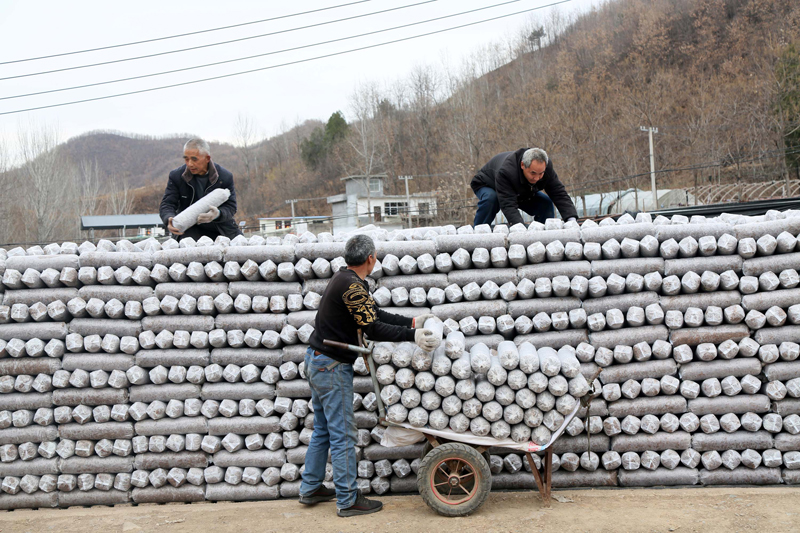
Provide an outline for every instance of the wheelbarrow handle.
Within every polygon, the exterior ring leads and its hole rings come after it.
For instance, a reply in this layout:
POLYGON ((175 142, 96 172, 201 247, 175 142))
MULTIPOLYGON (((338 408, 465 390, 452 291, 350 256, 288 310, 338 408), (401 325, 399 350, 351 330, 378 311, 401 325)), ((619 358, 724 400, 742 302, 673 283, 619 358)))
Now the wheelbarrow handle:
POLYGON ((371 354, 372 350, 369 348, 365 348, 358 346, 340 342, 325 339, 323 342, 324 345, 358 353, 365 355, 371 354))
MULTIPOLYGON (((589 406, 592 400, 600 396, 601 394, 601 390, 595 391, 594 386, 594 382, 597 380, 603 369, 602 368, 598 368, 588 381, 591 387, 590 393, 584 396, 580 400, 581 406, 588 409, 589 406)), ((588 410, 587 413, 588 416, 588 410)))

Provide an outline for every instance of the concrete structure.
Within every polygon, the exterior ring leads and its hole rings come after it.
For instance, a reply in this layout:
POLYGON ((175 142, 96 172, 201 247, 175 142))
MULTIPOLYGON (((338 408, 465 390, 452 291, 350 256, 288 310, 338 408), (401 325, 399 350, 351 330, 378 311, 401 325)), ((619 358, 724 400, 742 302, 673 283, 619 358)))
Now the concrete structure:
POLYGON ((280 217, 273 217, 259 218, 259 231, 262 236, 282 236, 291 233, 301 234, 306 231, 311 231, 316 234, 323 232, 331 232, 331 226, 330 217, 324 216, 297 216, 293 218, 290 216, 284 216, 280 217))
POLYGON ((137 236, 152 236, 156 237, 165 235, 165 231, 162 220, 158 214, 132 214, 128 215, 81 216, 81 230, 90 232, 90 238, 94 240, 94 230, 120 230, 119 236, 125 237, 127 229, 134 229, 138 230, 137 236))
POLYGON ((345 193, 328 197, 327 202, 331 204, 333 233, 348 231, 370 223, 389 229, 398 229, 408 225, 407 218, 410 213, 415 225, 428 225, 428 221, 436 214, 436 201, 434 193, 417 193, 409 195, 391 195, 383 193, 387 175, 355 175, 341 178, 345 183, 345 193))

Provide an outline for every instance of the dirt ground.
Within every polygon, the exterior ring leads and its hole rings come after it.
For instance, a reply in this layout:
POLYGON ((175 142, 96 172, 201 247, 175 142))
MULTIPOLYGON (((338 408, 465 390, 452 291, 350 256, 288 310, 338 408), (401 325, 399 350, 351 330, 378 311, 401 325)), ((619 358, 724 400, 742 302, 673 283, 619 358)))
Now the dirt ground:
POLYGON ((589 531, 610 532, 719 532, 748 531, 771 532, 800 530, 800 488, 766 487, 762 488, 716 488, 580 490, 557 491, 553 494, 574 501, 565 503, 554 501, 551 509, 543 509, 537 494, 530 492, 493 493, 474 515, 462 518, 445 518, 432 513, 417 495, 382 497, 384 511, 372 515, 355 518, 337 518, 333 502, 305 508, 293 500, 245 503, 213 503, 125 506, 0 512, 0 532, 116 533, 163 532, 294 532, 438 532, 481 533, 523 531, 564 533, 589 531))

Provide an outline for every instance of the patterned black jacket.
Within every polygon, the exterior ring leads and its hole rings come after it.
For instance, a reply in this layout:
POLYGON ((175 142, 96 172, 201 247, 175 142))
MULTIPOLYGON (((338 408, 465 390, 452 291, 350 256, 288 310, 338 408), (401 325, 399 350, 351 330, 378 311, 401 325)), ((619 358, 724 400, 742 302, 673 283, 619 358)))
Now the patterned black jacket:
POLYGON ((354 345, 358 345, 358 328, 371 340, 397 342, 414 341, 414 329, 411 329, 412 319, 386 312, 379 309, 369 291, 367 282, 359 278, 353 270, 345 269, 334 274, 327 285, 322 297, 315 321, 315 330, 310 339, 309 344, 315 350, 343 363, 353 364, 358 356, 354 353, 325 346, 323 340, 327 339, 354 345))

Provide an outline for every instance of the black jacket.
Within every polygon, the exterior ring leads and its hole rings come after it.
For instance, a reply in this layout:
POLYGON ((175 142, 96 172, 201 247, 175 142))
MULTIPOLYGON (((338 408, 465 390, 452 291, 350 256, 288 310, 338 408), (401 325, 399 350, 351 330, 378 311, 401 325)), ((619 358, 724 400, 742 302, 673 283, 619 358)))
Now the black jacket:
POLYGON ((328 339, 358 346, 358 330, 360 329, 372 341, 414 342, 415 330, 411 328, 413 322, 411 318, 396 315, 380 310, 369 292, 367 283, 349 268, 335 273, 325 288, 315 319, 315 329, 308 342, 313 349, 343 363, 353 364, 359 354, 323 345, 323 340, 328 339))
MULTIPOLYGON (((183 235, 175 238, 191 237, 196 240, 203 236, 207 236, 213 239, 220 235, 232 238, 240 234, 234 218, 237 210, 237 204, 232 173, 212 161, 209 165, 207 193, 219 188, 227 188, 231 192, 229 199, 219 207, 220 215, 216 220, 205 224, 197 224, 186 231, 183 235)), ((160 217, 166 227, 169 219, 179 213, 204 196, 197 181, 187 169, 186 164, 170 172, 165 192, 160 205, 160 217)))
POLYGON ((522 148, 512 152, 503 152, 493 157, 473 178, 470 185, 476 193, 481 187, 489 187, 497 192, 497 196, 502 210, 510 226, 524 221, 518 211, 519 205, 530 202, 538 191, 544 190, 553 202, 564 220, 577 216, 577 212, 563 184, 559 179, 553 167, 552 160, 548 162, 544 175, 535 185, 530 184, 524 176, 520 165, 523 154, 528 148, 522 148))

